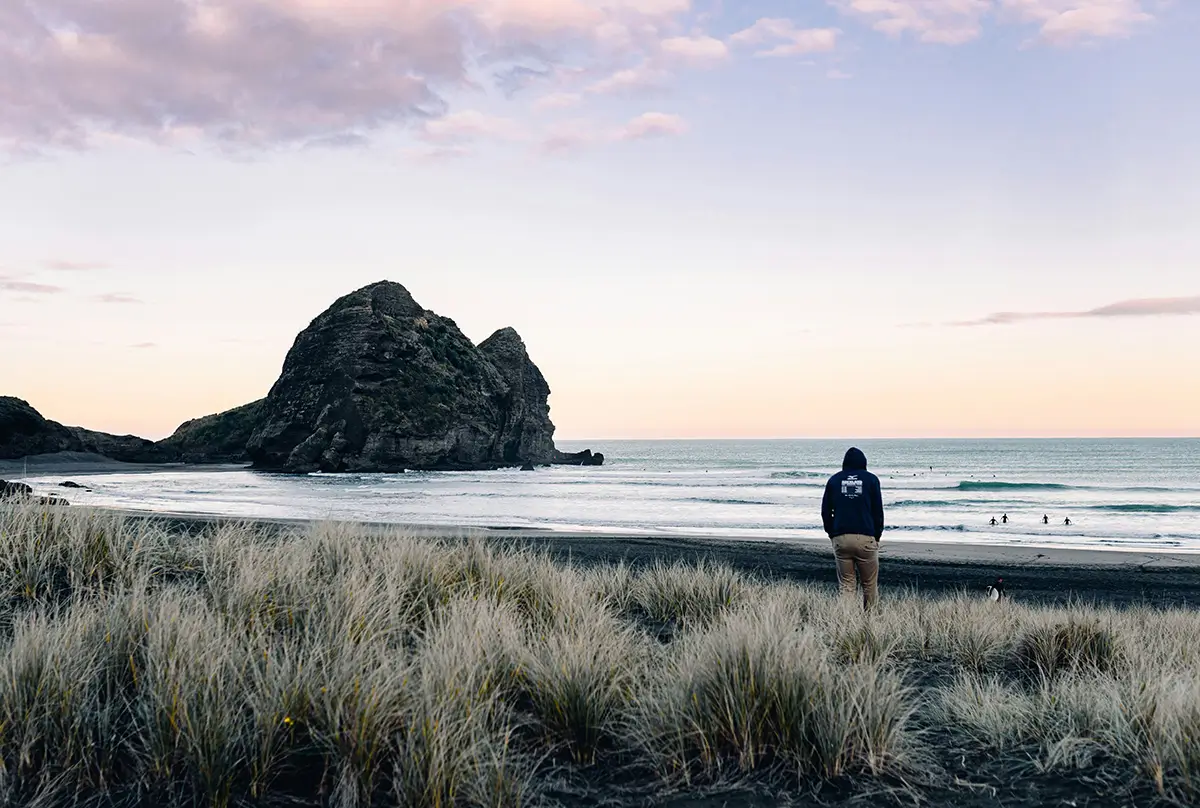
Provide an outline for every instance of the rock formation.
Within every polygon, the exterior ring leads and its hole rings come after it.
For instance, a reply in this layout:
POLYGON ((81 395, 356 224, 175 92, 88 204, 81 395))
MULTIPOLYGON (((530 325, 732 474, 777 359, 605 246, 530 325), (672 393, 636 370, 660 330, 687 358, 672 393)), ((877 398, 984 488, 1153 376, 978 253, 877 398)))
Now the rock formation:
POLYGON ((543 375, 529 357, 524 342, 515 330, 511 327, 501 329, 479 345, 479 350, 500 373, 509 388, 501 407, 503 417, 499 431, 499 460, 508 464, 523 463, 551 462, 556 454, 553 440, 554 426, 550 419, 548 399, 551 391, 543 375))
POLYGON ((548 386, 528 357, 520 338, 511 329, 495 334, 486 350, 474 346, 452 321, 422 308, 400 284, 381 281, 339 299, 298 336, 284 363, 282 374, 264 401, 261 421, 246 447, 255 467, 293 471, 398 471, 406 469, 474 469, 552 460, 553 444, 546 400, 548 386), (503 370, 489 360, 489 354, 497 359, 503 370))
POLYGON ((235 409, 185 422, 168 439, 155 443, 131 436, 114 436, 50 422, 20 399, 0 398, 0 459, 67 451, 91 452, 127 462, 252 462, 255 468, 288 472, 393 472, 411 469, 478 469, 545 464, 600 465, 604 456, 587 451, 568 455, 555 450, 548 400, 550 389, 515 329, 503 328, 476 347, 449 319, 422 308, 401 284, 381 281, 340 298, 298 335, 284 362, 282 372, 266 398, 235 409))
POLYGON ((259 423, 263 401, 260 400, 220 413, 199 418, 185 422, 169 437, 159 442, 159 446, 167 450, 181 462, 190 463, 240 463, 250 461, 245 447, 259 423))
POLYGON ((61 452, 83 452, 102 455, 121 462, 142 463, 169 462, 172 458, 169 450, 164 450, 151 441, 131 435, 117 436, 76 427, 69 427, 45 418, 24 400, 11 397, 0 397, 0 459, 17 459, 33 455, 61 452))

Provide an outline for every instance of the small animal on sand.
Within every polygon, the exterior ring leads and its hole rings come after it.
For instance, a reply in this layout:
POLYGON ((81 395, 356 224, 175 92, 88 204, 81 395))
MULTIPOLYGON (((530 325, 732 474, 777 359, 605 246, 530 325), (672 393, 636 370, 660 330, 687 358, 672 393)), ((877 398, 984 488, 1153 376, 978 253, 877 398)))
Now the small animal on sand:
POLYGON ((1006 599, 1006 595, 1002 576, 995 581, 995 583, 987 586, 986 589, 987 597, 992 601, 998 601, 1006 599))

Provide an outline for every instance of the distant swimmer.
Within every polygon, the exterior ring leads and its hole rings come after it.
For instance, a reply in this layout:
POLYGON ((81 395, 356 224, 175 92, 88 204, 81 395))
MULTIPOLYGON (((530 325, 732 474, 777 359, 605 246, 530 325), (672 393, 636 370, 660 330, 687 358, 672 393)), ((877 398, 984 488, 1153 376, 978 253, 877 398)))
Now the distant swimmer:
POLYGON ((1071 518, 1067 517, 1064 522, 1065 526, 1069 526, 1072 524, 1070 519, 1071 518))
POLYGON ((998 524, 996 518, 992 517, 990 521, 990 525, 995 526, 998 524))
POLYGON ((1002 515, 1002 522, 1007 525, 1008 519, 1007 514, 1002 515))
POLYGON ((1048 515, 1044 515, 1043 518, 1043 522, 1045 525, 1049 525, 1049 520, 1048 515))

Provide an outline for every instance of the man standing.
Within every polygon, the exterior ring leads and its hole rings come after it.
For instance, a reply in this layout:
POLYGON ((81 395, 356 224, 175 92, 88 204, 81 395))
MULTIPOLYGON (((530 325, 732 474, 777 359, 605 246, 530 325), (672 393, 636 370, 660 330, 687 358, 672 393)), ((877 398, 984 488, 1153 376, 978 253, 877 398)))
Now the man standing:
POLYGON ((823 526, 833 543, 841 594, 853 595, 856 588, 856 571, 863 590, 864 606, 869 611, 878 601, 878 547, 884 528, 884 517, 879 479, 867 470, 865 453, 856 448, 850 448, 845 455, 842 471, 832 476, 826 485, 822 505, 823 526))

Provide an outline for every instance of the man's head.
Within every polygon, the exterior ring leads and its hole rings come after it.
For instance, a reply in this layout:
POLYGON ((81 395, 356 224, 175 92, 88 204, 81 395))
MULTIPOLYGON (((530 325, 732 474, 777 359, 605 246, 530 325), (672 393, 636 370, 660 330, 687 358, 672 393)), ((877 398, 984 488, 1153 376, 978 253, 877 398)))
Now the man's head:
POLYGON ((867 467, 867 461, 864 453, 856 447, 852 447, 846 452, 843 463, 843 471, 858 470, 865 470, 867 467))

